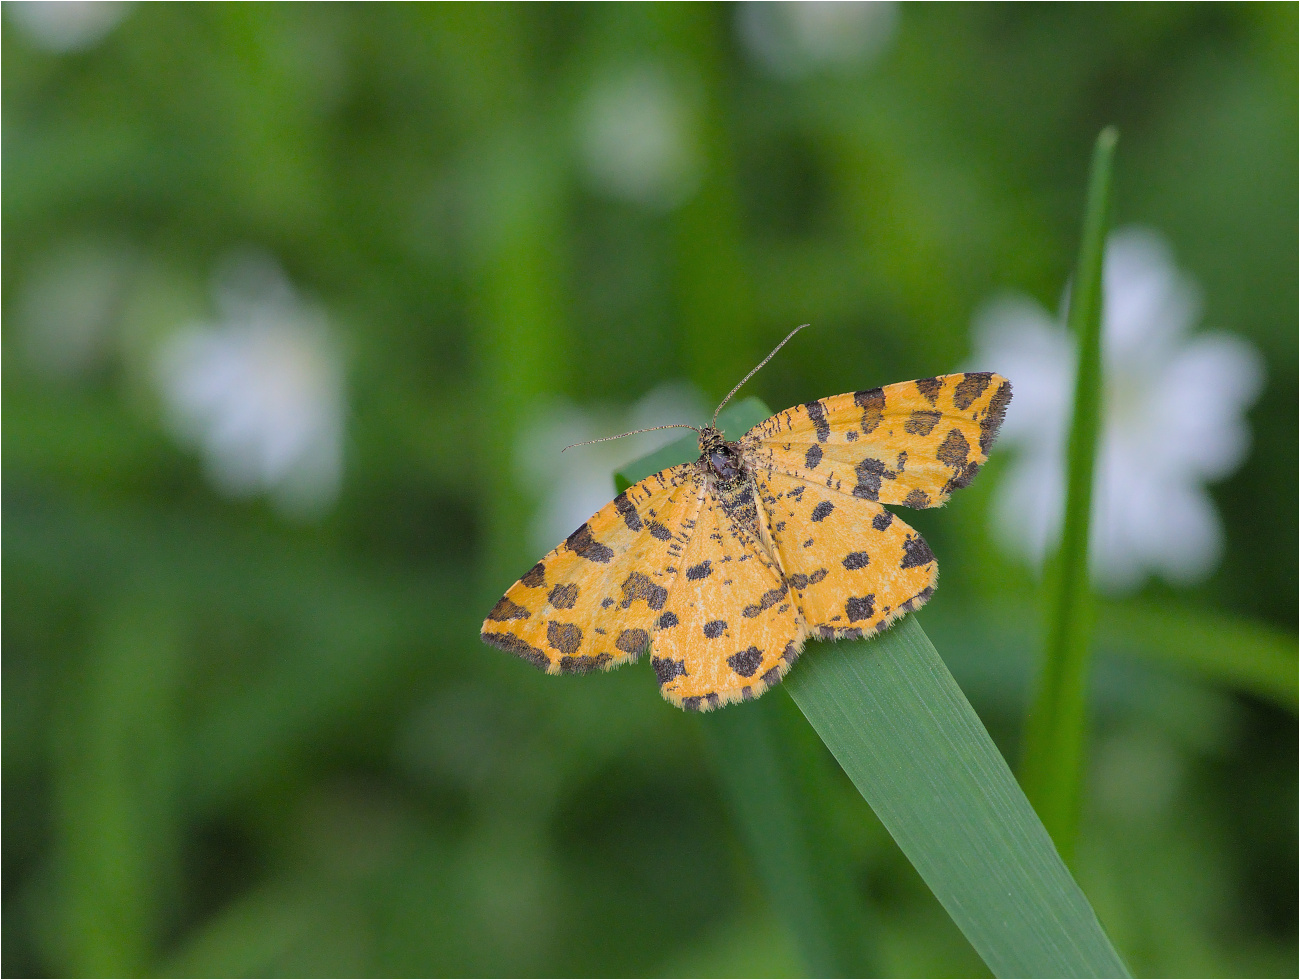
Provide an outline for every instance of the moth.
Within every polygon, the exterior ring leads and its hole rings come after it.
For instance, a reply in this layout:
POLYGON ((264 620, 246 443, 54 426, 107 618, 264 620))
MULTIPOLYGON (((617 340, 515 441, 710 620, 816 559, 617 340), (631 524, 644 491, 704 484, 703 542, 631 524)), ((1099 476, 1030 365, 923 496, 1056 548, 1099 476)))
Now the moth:
POLYGON ((709 425, 698 429, 699 459, 662 470, 629 488, 585 522, 510 587, 482 624, 482 639, 553 674, 613 669, 648 652, 664 698, 685 710, 704 710, 757 697, 787 674, 808 639, 868 638, 924 604, 934 592, 939 568, 926 540, 883 505, 928 508, 943 505, 952 491, 968 485, 987 458, 1011 398, 1011 383, 995 373, 962 373, 916 380, 814 400, 775 414, 732 442, 715 427, 721 408, 801 327, 792 332, 721 402, 709 425))

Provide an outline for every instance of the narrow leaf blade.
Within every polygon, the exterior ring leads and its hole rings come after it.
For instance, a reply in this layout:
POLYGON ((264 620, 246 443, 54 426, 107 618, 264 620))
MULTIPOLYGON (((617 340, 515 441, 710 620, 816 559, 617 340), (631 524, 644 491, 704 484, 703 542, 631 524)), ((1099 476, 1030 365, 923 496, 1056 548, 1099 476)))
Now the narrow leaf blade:
POLYGON ((1026 725, 1023 773, 1027 792, 1066 859, 1071 856, 1077 831, 1086 715, 1087 679, 1094 611, 1089 578, 1088 555, 1093 478, 1102 407, 1102 365, 1103 263, 1110 202, 1111 175, 1117 132, 1109 127, 1099 135, 1094 150, 1078 265, 1071 293, 1068 320, 1079 350, 1067 461, 1067 495, 1043 667, 1026 725))
POLYGON ((869 804, 991 970, 998 976, 1125 976, 1127 971, 998 750, 913 615, 874 640, 830 645, 812 644, 783 684, 869 804))

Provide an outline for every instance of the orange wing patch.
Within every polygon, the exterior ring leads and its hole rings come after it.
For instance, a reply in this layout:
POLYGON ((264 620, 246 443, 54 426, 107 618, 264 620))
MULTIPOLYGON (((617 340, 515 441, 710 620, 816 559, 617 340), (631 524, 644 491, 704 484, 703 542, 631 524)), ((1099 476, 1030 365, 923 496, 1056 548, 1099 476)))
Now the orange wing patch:
POLYGON ((755 474, 766 516, 766 530, 810 634, 823 639, 858 638, 883 630, 901 615, 921 607, 933 593, 939 571, 932 552, 920 534, 876 502, 838 493, 787 475, 761 472, 755 474))
POLYGON ((752 699, 780 680, 803 648, 804 631, 788 585, 780 570, 754 538, 726 514, 712 493, 706 498, 653 641, 653 663, 664 697, 676 705, 693 710, 706 710, 735 701, 752 699))
POLYGON ((547 555, 509 589, 486 618, 480 634, 485 642, 516 654, 549 673, 578 672, 611 668, 633 660, 646 648, 667 601, 668 591, 700 505, 704 485, 694 464, 682 464, 657 473, 622 493, 547 555))
POLYGON ((738 441, 742 452, 753 467, 782 473, 866 500, 923 508, 943 505, 952 490, 967 486, 986 459, 1011 397, 1009 382, 992 373, 965 373, 918 380, 827 398, 791 408, 762 422, 738 441))

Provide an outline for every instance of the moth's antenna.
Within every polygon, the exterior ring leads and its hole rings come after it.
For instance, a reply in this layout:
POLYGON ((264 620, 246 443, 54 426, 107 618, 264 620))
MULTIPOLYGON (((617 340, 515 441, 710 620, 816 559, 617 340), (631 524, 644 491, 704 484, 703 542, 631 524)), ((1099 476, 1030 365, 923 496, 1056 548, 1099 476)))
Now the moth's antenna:
POLYGON ((562 451, 579 446, 586 445, 619 439, 628 436, 645 432, 676 427, 681 427, 690 428, 698 433, 701 431, 698 428, 690 425, 680 424, 670 424, 635 430, 617 435, 611 436, 570 445, 565 447, 562 451))
POLYGON ((810 324, 803 324, 791 331, 766 357, 741 380, 721 402, 713 415, 711 426, 716 427, 717 417, 722 409, 732 396, 778 352, 792 337, 810 324))

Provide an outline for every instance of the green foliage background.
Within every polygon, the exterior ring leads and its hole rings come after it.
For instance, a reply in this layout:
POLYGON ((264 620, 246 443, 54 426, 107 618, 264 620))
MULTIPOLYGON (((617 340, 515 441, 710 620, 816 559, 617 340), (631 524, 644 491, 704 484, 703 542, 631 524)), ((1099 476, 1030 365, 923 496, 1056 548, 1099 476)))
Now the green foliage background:
MULTIPOLYGON (((539 489, 519 482, 514 455, 520 434, 548 397, 628 404, 665 379, 684 378, 718 398, 796 323, 814 324, 751 384, 771 406, 956 369, 968 352, 971 312, 998 289, 1022 290, 1054 309, 1074 258, 1089 149, 1102 124, 1121 128, 1115 221, 1158 227, 1205 290, 1205 324, 1247 336, 1267 358, 1267 388, 1250 415, 1254 449, 1240 472, 1214 490, 1228 534, 1220 571, 1192 590, 1157 585, 1100 613, 1089 780, 1076 873, 1120 951, 1138 975, 1296 974, 1295 696, 1297 399, 1296 12, 1294 5, 903 6, 893 42, 873 64, 782 81, 760 72, 737 39, 737 8, 700 5, 217 6, 139 5, 95 48, 60 56, 36 49, 8 18, 3 27, 4 406, 3 969, 6 974, 798 974, 803 968, 781 912, 766 899, 695 719, 663 705, 645 663, 602 677, 551 679, 477 642, 482 612, 535 558, 525 533, 539 489), (346 347, 349 408, 343 494, 322 520, 289 522, 264 502, 229 501, 209 487, 199 459, 168 436, 147 369, 152 340, 182 322, 212 317, 208 278, 224 254, 248 243, 269 250, 328 312, 346 347), (702 164, 698 189, 677 208, 655 210, 606 199, 583 178, 574 132, 584 96, 602 79, 640 64, 657 65, 692 92, 702 164), (23 294, 51 254, 87 239, 129 255, 109 355, 87 376, 55 381, 25 360, 23 294), (1272 689, 1213 665, 1254 644, 1292 658, 1272 689)), ((1014 760, 1043 608, 1038 583, 988 541, 986 508, 1000 472, 996 455, 985 475, 943 512, 916 515, 945 571, 924 625, 1008 757, 1014 760)), ((790 735, 841 868, 871 962, 895 974, 970 975, 983 967, 824 750, 794 724, 790 735)))

